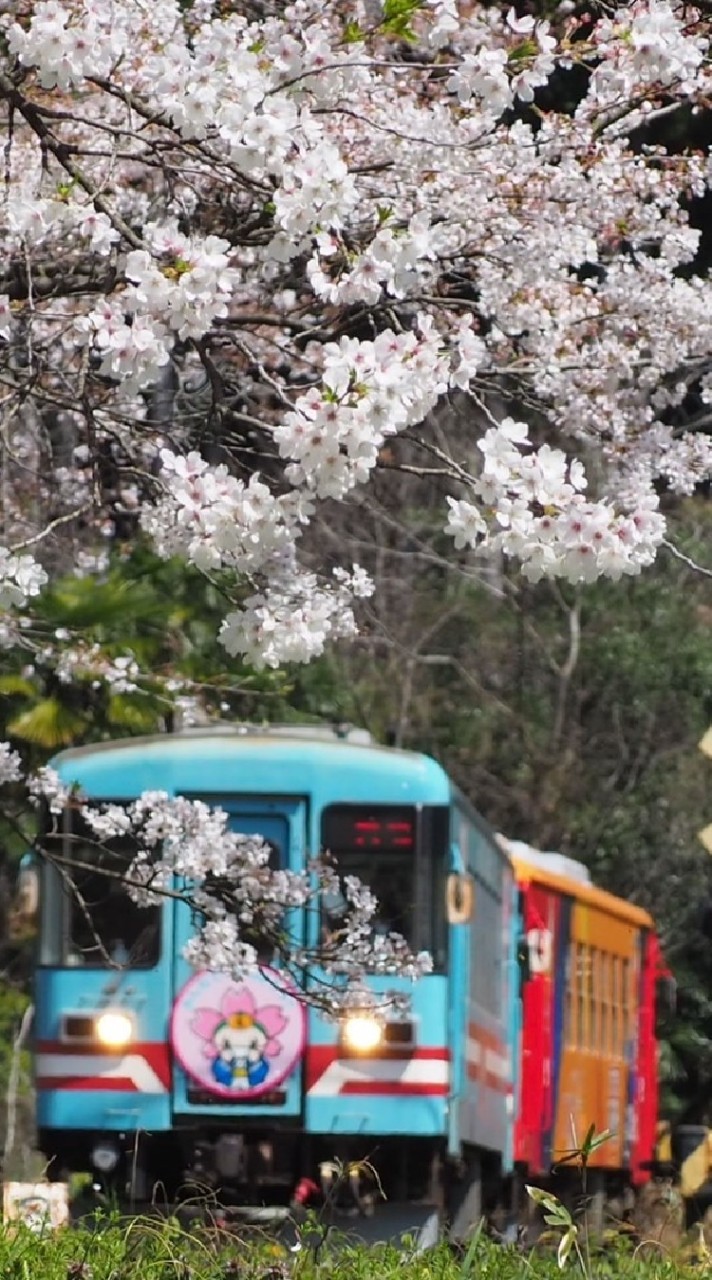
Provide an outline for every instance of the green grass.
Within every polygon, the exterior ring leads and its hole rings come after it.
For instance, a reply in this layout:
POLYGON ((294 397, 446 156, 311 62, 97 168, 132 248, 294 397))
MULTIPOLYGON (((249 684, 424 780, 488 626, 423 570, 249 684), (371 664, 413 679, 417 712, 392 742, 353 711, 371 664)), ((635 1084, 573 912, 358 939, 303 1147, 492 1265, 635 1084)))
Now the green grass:
MULTIPOLYGON (((204 1226, 185 1227, 175 1220, 139 1219, 129 1222, 109 1217, 97 1220, 92 1227, 77 1227, 39 1236, 10 1224, 0 1228, 0 1277, 4 1280, 407 1280, 553 1280, 560 1276, 583 1277, 579 1263, 568 1261, 563 1272, 557 1265, 555 1251, 524 1252, 493 1244, 485 1238, 476 1239, 468 1251, 456 1251, 445 1245, 419 1254, 411 1247, 378 1246, 367 1248, 330 1233, 325 1236, 313 1227, 304 1232, 302 1246, 294 1251, 265 1237, 250 1237, 204 1226)), ((676 1260, 657 1249, 651 1258, 624 1241, 593 1253, 585 1270, 590 1280, 699 1280, 710 1273, 712 1256, 700 1257, 697 1263, 676 1260)))

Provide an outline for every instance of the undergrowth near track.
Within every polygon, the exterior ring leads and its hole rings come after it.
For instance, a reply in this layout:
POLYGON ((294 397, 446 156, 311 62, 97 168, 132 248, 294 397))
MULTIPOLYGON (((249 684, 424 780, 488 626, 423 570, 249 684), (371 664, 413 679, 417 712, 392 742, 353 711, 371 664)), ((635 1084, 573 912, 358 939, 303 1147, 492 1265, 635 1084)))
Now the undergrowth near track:
POLYGON ((201 1226, 187 1229, 174 1220, 135 1219, 129 1222, 109 1218, 97 1221, 92 1228, 76 1228, 38 1235, 13 1225, 0 1226, 0 1280, 406 1280, 532 1280, 568 1280, 698 1280, 712 1270, 712 1257, 705 1248, 697 1258, 682 1254, 677 1257, 649 1244, 635 1248, 623 1238, 591 1252, 584 1265, 580 1260, 568 1260, 563 1269, 557 1264, 556 1250, 527 1251, 495 1244, 483 1236, 475 1239, 469 1249, 456 1250, 446 1245, 418 1253, 413 1246, 365 1246, 351 1242, 343 1235, 306 1229, 295 1249, 264 1238, 247 1237, 201 1226))

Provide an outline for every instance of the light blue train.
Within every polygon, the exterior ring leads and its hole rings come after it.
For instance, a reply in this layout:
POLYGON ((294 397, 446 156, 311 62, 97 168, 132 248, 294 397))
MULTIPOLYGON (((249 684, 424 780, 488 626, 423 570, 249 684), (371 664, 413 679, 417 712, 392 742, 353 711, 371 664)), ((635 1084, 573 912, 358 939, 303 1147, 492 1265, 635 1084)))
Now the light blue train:
MULTIPOLYGON (((291 728, 216 727, 64 751, 52 762, 65 784, 78 784, 89 800, 127 802, 149 789, 203 800, 227 811, 232 829, 266 838, 275 865, 300 871, 316 851, 329 849, 341 873, 357 875, 372 887, 381 904, 380 924, 433 956, 433 972, 414 983, 372 976, 372 988, 382 991, 401 985, 410 997, 409 1012, 379 1020, 356 1013, 338 1026, 286 996, 275 972, 240 983, 218 974, 194 973, 182 955, 196 923, 186 902, 168 896, 159 907, 139 908, 131 904, 119 880, 99 874, 97 847, 80 841, 69 812, 63 820, 77 893, 69 892, 61 862, 42 864, 36 998, 35 1059, 39 1140, 53 1178, 82 1169, 141 1200, 158 1184, 170 1200, 187 1180, 212 1187, 244 1204, 300 1203, 327 1193, 339 1162, 368 1161, 378 1174, 388 1204, 417 1216, 447 1213, 457 1229, 466 1229, 512 1168, 521 984, 516 950, 521 931, 513 867, 486 824, 438 765, 424 755, 375 746, 364 732, 291 728)), ((326 920, 313 910, 292 921, 309 947, 316 947, 326 920)), ((345 1189, 357 1207, 365 1207, 363 1180, 351 1178, 345 1189)), ((121 851, 112 847, 113 869, 121 866, 121 851)))

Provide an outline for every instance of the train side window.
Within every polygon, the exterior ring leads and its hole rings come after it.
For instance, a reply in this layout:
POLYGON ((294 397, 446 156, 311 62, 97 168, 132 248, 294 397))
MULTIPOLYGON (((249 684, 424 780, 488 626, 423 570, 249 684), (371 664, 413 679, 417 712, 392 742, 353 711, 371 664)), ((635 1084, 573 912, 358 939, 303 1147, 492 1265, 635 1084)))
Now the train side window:
MULTIPOLYGON (((74 870, 71 884, 66 889, 69 905, 64 964, 103 967, 150 968, 158 962, 160 951, 160 907, 140 907, 132 902, 121 882, 104 874, 101 868, 74 870)), ((123 860, 125 869, 133 855, 127 854, 123 860)), ((112 858, 112 869, 115 874, 116 860, 112 858)))
POLYGON ((595 1053, 598 1048, 598 1036, 599 1032, 598 1021, 598 987, 599 983, 598 966, 598 948, 589 948, 588 967, 589 1010, 588 1008, 589 1024, 588 1046, 595 1053))
POLYGON ((620 1006, 619 1026, 618 1037, 618 1053, 619 1057, 624 1057, 625 1041, 624 993, 624 957, 618 956, 618 995, 620 1006))
POLYGON ((600 957, 601 1018, 601 1052, 605 1055, 610 1054, 611 1044, 611 1001, 610 983, 611 979, 610 962, 611 958, 608 952, 602 951, 600 957))
POLYGON ((502 968, 501 935, 502 899, 488 883, 475 874, 475 893, 478 906, 478 927, 473 931, 471 939, 471 997, 474 1002, 489 1013, 500 1017, 502 1009, 502 968))
POLYGON ((572 989, 572 1011, 571 1044, 573 1048, 577 1047, 579 1034, 579 966, 578 943, 572 940, 571 945, 572 989))
POLYGON ((612 1026, 613 1030, 612 1041, 612 1056, 619 1057, 621 1050, 621 1016, 622 1012, 621 1005, 620 976, 620 958, 617 954, 611 957, 612 963, 612 1026))
POLYGON ((625 1053, 632 1037, 631 1014, 631 987, 632 967, 628 957, 622 959, 622 994, 623 1048, 625 1053))
POLYGON ((47 877, 48 901, 42 917, 41 961, 46 964, 68 967, 116 968, 151 968, 159 962, 161 947, 161 905, 139 907, 128 894, 124 878, 136 852, 135 843, 124 838, 100 843, 92 838, 75 814, 67 814, 62 837, 47 839, 47 845, 62 857, 47 877))
POLYGON ((565 1042, 568 1047, 573 1047, 575 1043, 574 1035, 575 1009, 574 993, 575 971, 575 943, 572 943, 567 951, 566 966, 565 1007, 565 1042))
POLYGON ((587 959, 586 948, 584 944, 578 943, 577 948, 577 1004, 578 1008, 577 1021, 577 1048, 586 1048, 587 1024, 587 1013, 586 1009, 587 997, 587 959))

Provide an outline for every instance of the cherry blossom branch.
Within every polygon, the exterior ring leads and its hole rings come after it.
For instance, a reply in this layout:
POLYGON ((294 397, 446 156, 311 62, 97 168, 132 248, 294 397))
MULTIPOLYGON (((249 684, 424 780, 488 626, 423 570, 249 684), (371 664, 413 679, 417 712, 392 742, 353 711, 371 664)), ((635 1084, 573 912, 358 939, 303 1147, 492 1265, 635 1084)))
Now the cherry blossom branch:
POLYGON ((97 210, 105 214, 116 229, 127 243, 138 249, 143 248, 143 241, 95 187, 71 158, 72 148, 67 144, 56 139, 38 108, 20 93, 9 77, 0 70, 0 95, 21 115, 35 133, 43 146, 54 155, 62 167, 89 196, 97 210))
POLYGON ((674 557, 696 573, 702 576, 712 578, 712 569, 702 565, 676 547, 668 538, 662 539, 662 544, 674 557))
POLYGON ((51 536, 57 529, 78 519, 92 509, 92 504, 86 503, 69 512, 57 517, 50 521, 41 531, 18 542, 9 546, 10 554, 15 555, 41 543, 51 536))

